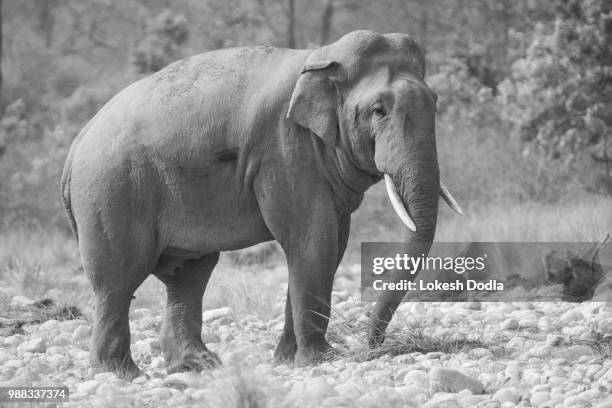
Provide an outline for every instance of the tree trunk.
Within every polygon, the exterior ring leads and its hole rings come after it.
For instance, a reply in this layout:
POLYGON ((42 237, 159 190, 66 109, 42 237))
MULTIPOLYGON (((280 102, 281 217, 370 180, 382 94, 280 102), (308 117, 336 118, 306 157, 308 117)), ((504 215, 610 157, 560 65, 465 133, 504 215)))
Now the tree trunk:
POLYGON ((45 42, 45 47, 50 48, 53 42, 53 32, 55 20, 52 8, 51 0, 40 0, 39 6, 40 8, 38 17, 39 19, 39 28, 42 32, 44 36, 45 42))
POLYGON ((288 15, 287 34, 287 48, 296 48, 295 27, 295 0, 288 0, 288 10, 287 17, 288 15))
POLYGON ((421 47, 424 53, 426 53, 428 44, 427 45, 428 33, 429 17, 427 7, 421 5, 421 17, 419 22, 421 47))
POLYGON ((3 43, 2 28, 2 0, 0 0, 0 115, 3 111, 3 107, 4 109, 3 102, 3 91, 2 87, 3 83, 2 68, 2 47, 3 43))
POLYGON ((323 46, 328 42, 330 33, 332 18, 333 20, 334 6, 334 0, 326 0, 325 6, 323 12, 321 20, 321 34, 320 45, 323 46))

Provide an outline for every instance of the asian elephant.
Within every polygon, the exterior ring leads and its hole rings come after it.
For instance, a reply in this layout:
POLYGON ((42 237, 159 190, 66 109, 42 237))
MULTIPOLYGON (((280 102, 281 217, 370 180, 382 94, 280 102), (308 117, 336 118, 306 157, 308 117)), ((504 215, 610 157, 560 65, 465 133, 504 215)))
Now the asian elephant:
MULTIPOLYGON (((202 296, 221 251, 233 250, 276 239, 286 253, 289 275, 284 329, 274 355, 276 360, 292 360, 301 365, 321 360, 331 348, 325 338, 329 315, 333 278, 348 241, 351 213, 358 208, 367 189, 384 177, 394 208, 410 229, 409 241, 422 243, 425 252, 434 238, 439 194, 457 211, 461 210, 440 181, 434 126, 437 95, 424 82, 424 58, 416 42, 408 35, 355 31, 344 36, 334 43, 317 49, 279 49, 266 46, 217 50, 183 59, 150 76, 131 84, 108 102, 83 129, 72 144, 62 176, 62 194, 70 223, 77 241, 83 267, 94 289, 96 305, 90 357, 94 369, 112 370, 130 379, 140 373, 130 354, 129 307, 134 291, 152 273, 167 287, 167 303, 161 336, 162 350, 170 372, 206 368, 220 362, 201 340, 202 296)), ((370 344, 378 344, 402 294, 381 296, 371 320, 370 344)))

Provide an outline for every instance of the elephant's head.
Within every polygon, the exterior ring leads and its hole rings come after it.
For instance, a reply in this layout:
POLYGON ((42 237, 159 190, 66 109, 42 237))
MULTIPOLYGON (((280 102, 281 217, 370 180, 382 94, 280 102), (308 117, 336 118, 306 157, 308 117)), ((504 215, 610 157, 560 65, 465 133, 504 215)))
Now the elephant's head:
MULTIPOLYGON (((383 176, 394 209, 410 230, 408 240, 415 251, 427 254, 434 238, 438 208, 438 197, 442 196, 452 208, 461 213, 460 208, 440 180, 435 135, 436 95, 424 81, 425 61, 419 46, 411 37, 403 34, 380 34, 369 31, 356 31, 346 35, 336 42, 313 51, 307 59, 292 95, 287 116, 321 138, 329 154, 345 154, 356 168, 378 180, 383 176)), ((388 322, 405 293, 384 292, 378 300, 372 319, 371 344, 381 342, 388 322)), ((393 276, 394 280, 411 279, 407 271, 393 276)))

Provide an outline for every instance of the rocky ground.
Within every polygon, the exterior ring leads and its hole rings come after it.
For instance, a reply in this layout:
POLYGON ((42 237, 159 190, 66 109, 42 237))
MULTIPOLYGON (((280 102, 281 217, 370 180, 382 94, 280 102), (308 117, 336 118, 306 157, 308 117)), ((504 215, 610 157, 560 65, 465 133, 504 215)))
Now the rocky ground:
MULTIPOLYGON (((158 336, 161 320, 159 308, 135 308, 131 313, 133 357, 146 374, 127 384, 108 372, 91 376, 88 370, 88 343, 91 327, 89 319, 51 320, 22 326, 15 334, 0 337, 0 386, 41 386, 64 385, 70 387, 70 402, 63 407, 171 406, 176 407, 415 407, 612 407, 612 305, 604 303, 404 303, 393 321, 386 347, 373 353, 365 347, 366 320, 371 305, 357 302, 350 295, 356 288, 341 277, 334 295, 334 307, 329 336, 332 343, 343 352, 340 359, 313 367, 297 368, 290 365, 273 365, 271 355, 282 326, 281 310, 284 303, 284 288, 280 285, 273 296, 278 318, 264 319, 260 313, 245 313, 230 306, 205 311, 203 337, 211 349, 221 357, 224 367, 212 371, 168 375, 161 357, 158 336)), ((14 309, 29 307, 27 299, 13 296, 10 302, 14 309)))

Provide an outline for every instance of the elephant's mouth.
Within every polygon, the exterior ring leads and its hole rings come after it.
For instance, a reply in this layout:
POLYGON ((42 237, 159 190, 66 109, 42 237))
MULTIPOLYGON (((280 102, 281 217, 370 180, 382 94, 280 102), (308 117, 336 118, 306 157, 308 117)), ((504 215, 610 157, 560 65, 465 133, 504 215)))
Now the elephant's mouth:
MULTIPOLYGON (((391 176, 386 173, 384 176, 386 188, 392 205, 397 214, 401 220, 411 231, 416 232, 416 225, 412 219, 407 208, 403 204, 391 176)), ((460 215, 464 215, 463 211, 457 202, 446 187, 440 179, 439 186, 440 195, 449 206, 460 215)))

